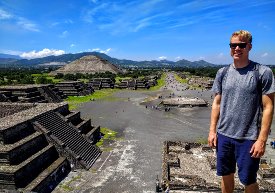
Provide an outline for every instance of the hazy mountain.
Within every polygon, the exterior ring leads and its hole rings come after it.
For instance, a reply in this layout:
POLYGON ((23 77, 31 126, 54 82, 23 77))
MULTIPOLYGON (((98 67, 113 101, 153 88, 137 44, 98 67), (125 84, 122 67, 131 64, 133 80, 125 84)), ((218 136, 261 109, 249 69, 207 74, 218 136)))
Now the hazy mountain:
MULTIPOLYGON (((153 67, 158 68, 162 68, 185 67, 194 67, 213 66, 217 66, 214 64, 212 64, 202 60, 193 62, 186 60, 183 59, 176 62, 167 60, 163 60, 159 61, 155 60, 147 61, 136 61, 123 59, 119 59, 113 58, 105 54, 97 52, 81 52, 83 53, 69 54, 65 54, 57 56, 49 56, 41 58, 31 59, 15 59, 17 58, 10 59, 2 58, 0 57, 0 64, 3 68, 3 66, 8 67, 14 66, 23 67, 36 67, 46 65, 64 65, 79 59, 84 56, 91 55, 97 56, 106 60, 111 63, 121 67, 124 68, 149 68, 153 67)), ((2 54, 0 54, 1 57, 2 54)))
POLYGON ((12 55, 8 54, 4 54, 0 53, 0 65, 8 65, 12 63, 17 61, 17 60, 21 59, 20 56, 12 55))
POLYGON ((0 59, 6 58, 11 59, 22 59, 20 56, 16 55, 4 54, 0 53, 0 59))

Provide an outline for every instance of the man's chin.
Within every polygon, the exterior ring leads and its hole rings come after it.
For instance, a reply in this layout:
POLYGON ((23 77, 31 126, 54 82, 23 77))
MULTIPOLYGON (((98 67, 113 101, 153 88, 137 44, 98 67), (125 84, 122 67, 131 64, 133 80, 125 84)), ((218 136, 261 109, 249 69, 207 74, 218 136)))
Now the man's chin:
POLYGON ((234 55, 233 58, 235 60, 241 59, 241 56, 243 55, 234 55))

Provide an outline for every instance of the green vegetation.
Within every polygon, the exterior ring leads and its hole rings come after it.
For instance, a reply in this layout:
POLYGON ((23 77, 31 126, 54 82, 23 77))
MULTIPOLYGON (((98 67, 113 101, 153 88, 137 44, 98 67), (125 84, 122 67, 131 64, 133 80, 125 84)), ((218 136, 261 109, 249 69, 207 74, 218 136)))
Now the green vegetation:
POLYGON ((96 144, 102 151, 111 151, 112 149, 112 147, 108 147, 108 144, 113 141, 117 140, 121 140, 121 138, 117 138, 117 132, 114 131, 110 129, 103 127, 104 128, 100 128, 100 132, 101 132, 103 136, 96 144))
POLYGON ((65 191, 73 191, 74 189, 69 185, 73 182, 76 181, 82 177, 79 175, 74 177, 71 179, 71 180, 63 184, 61 184, 61 188, 65 191))
POLYGON ((131 77, 124 77, 116 76, 115 81, 115 83, 119 83, 122 79, 123 80, 131 79, 131 77))
POLYGON ((110 96, 114 93, 117 92, 118 89, 105 89, 101 90, 97 90, 93 93, 89 95, 85 96, 80 96, 82 97, 76 96, 70 96, 64 101, 68 102, 70 111, 71 110, 77 108, 80 104, 91 101, 100 99, 104 99, 110 96))
POLYGON ((150 76, 156 74, 156 72, 159 70, 155 70, 152 69, 148 70, 129 70, 128 72, 121 74, 122 73, 118 74, 119 77, 124 78, 139 78, 147 76, 150 76))
POLYGON ((201 138, 203 137, 199 138, 196 140, 196 142, 204 145, 208 144, 208 139, 206 138, 201 138))
POLYGON ((161 78, 157 80, 157 84, 158 83, 156 86, 152 87, 151 86, 149 90, 152 91, 154 91, 158 90, 165 85, 165 81, 167 74, 166 73, 162 73, 161 78))
POLYGON ((191 75, 200 76, 214 78, 215 78, 215 76, 219 68, 222 68, 219 66, 215 67, 208 67, 192 68, 182 68, 174 69, 174 71, 183 72, 189 72, 191 75))
POLYGON ((60 78, 62 79, 58 79, 52 76, 48 76, 47 79, 52 80, 52 81, 55 85, 56 83, 64 81, 64 79, 60 78))
POLYGON ((186 78, 187 79, 182 79, 179 75, 175 73, 174 75, 176 80, 181 83, 186 84, 188 83, 188 79, 186 78))

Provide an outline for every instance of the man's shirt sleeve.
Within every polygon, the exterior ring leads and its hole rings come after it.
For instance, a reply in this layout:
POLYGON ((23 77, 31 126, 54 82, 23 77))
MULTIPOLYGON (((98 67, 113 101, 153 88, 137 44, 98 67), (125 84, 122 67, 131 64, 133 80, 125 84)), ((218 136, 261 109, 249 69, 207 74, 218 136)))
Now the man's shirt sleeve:
POLYGON ((219 69, 216 75, 211 91, 212 91, 216 94, 221 94, 222 92, 221 87, 222 89, 222 80, 224 77, 222 79, 222 72, 224 68, 220 68, 222 69, 219 69))
POLYGON ((263 73, 261 79, 262 89, 262 93, 263 95, 268 94, 274 93, 275 91, 275 87, 274 76, 272 70, 270 68, 266 67, 265 69, 264 67, 263 73))

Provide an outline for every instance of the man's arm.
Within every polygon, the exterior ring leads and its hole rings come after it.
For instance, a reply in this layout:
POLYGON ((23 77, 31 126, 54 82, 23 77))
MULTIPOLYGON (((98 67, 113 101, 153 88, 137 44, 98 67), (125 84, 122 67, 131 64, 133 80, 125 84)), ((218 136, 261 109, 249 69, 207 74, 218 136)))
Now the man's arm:
POLYGON ((216 128, 219 118, 220 112, 220 108, 221 96, 220 94, 216 94, 213 101, 211 114, 210 127, 208 139, 208 145, 211 147, 215 147, 217 142, 217 139, 216 128))
POLYGON ((270 93, 272 94, 262 95, 263 111, 261 127, 258 139, 257 140, 252 147, 250 151, 252 157, 257 158, 259 158, 264 155, 265 151, 266 142, 268 138, 268 134, 269 134, 273 116, 274 102, 274 93, 270 93))

